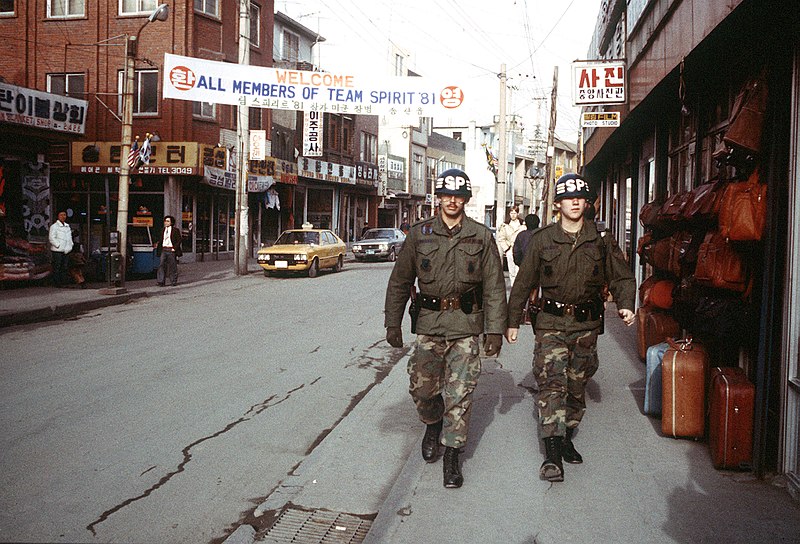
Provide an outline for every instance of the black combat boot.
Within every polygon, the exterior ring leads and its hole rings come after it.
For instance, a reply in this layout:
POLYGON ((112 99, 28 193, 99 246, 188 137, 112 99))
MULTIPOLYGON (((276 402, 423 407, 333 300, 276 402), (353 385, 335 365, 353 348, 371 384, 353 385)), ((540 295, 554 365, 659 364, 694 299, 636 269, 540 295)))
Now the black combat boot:
POLYGON ((443 422, 441 420, 433 424, 428 424, 423 438, 421 447, 423 459, 429 463, 435 462, 437 460, 439 451, 439 440, 443 422))
POLYGON ((574 428, 567 428, 565 438, 562 445, 562 457, 563 461, 573 464, 581 464, 583 461, 582 457, 579 452, 576 451, 572 442, 572 437, 574 433, 574 428))
POLYGON ((459 453, 459 448, 446 447, 443 460, 443 482, 445 488, 460 488, 463 483, 463 477, 461 473, 458 459, 459 453))
POLYGON ((544 438, 546 453, 545 460, 540 468, 540 478, 552 482, 560 482, 564 481, 562 459, 562 437, 555 436, 544 438))

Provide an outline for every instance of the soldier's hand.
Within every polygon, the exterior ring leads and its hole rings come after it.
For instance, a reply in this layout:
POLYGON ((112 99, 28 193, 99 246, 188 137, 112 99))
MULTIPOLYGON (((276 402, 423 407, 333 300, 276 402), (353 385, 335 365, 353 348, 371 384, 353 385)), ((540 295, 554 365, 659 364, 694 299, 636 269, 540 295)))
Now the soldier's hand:
POLYGON ((502 345, 502 334, 486 334, 484 344, 484 351, 486 356, 491 356, 498 355, 501 349, 502 345))
POLYGON ((398 348, 403 347, 403 343, 402 332, 400 327, 388 327, 386 334, 386 339, 389 344, 393 347, 398 348))
POLYGON ((634 322, 635 314, 633 311, 626 309, 619 309, 619 315, 627 326, 631 326, 634 322))
POLYGON ((518 333, 519 329, 517 328, 508 328, 505 335, 506 338, 509 343, 516 343, 517 341, 518 333))

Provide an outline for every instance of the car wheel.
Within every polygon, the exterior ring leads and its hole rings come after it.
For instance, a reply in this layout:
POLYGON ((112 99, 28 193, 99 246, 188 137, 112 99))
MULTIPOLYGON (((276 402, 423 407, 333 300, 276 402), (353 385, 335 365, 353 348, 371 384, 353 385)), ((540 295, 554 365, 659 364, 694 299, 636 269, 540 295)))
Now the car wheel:
POLYGON ((307 273, 309 278, 314 278, 318 275, 319 269, 319 263, 317 258, 314 258, 312 261, 311 265, 310 265, 307 273))
POLYGON ((334 272, 339 272, 342 270, 343 266, 343 256, 339 255, 337 262, 334 268, 334 272))
POLYGON ((396 260, 396 255, 395 248, 392 248, 388 256, 388 261, 391 262, 395 262, 396 260))

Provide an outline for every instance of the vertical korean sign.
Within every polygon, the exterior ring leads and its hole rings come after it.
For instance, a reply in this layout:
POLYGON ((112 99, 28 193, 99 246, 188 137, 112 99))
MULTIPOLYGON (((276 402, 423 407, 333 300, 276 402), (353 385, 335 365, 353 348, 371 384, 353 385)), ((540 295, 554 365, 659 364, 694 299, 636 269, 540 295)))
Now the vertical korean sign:
POLYGON ((324 117, 322 112, 318 111, 304 111, 304 118, 303 145, 303 151, 302 155, 308 157, 321 157, 323 154, 323 143, 324 117))
POLYGON ((572 68, 573 92, 573 104, 577 106, 583 105, 620 104, 626 103, 627 99, 625 75, 625 61, 581 61, 573 63, 572 68))

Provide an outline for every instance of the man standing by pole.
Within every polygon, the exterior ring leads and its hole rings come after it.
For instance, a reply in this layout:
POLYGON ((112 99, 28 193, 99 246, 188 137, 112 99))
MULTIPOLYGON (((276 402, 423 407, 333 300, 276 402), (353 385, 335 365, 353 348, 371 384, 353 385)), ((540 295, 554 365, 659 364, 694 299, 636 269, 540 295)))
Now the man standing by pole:
POLYGON ((507 341, 516 343, 523 308, 532 291, 541 289, 541 296, 536 303, 534 322, 536 337, 532 370, 538 385, 537 402, 542 435, 546 450, 546 457, 540 469, 540 478, 552 482, 564 481, 562 460, 577 464, 583 461, 572 442, 573 435, 585 412, 585 385, 598 369, 597 342, 604 315, 603 287, 607 284, 617 306, 619 315, 628 327, 634 323, 635 280, 622 252, 611 235, 601 236, 593 223, 583 219, 591 191, 587 182, 576 174, 568 174, 559 178, 555 185, 554 201, 560 212, 560 220, 536 231, 532 236, 509 298, 507 341))
POLYGON ((409 361, 410 393, 426 430, 422 443, 422 457, 427 463, 437 460, 440 440, 445 449, 443 468, 443 483, 446 488, 458 488, 464 483, 457 456, 466 443, 472 395, 481 371, 479 335, 485 332, 484 350, 487 356, 498 355, 502 345, 502 332, 506 324, 505 281, 498 251, 490 229, 465 216, 464 206, 472 195, 470 179, 462 170, 449 169, 435 179, 434 193, 440 200, 438 215, 416 223, 411 228, 396 262, 388 284, 385 303, 385 322, 387 342, 394 347, 403 347, 401 324, 406 303, 413 289, 412 309, 412 332, 417 334, 415 351, 409 361), (419 282, 420 294, 416 295, 415 280, 419 282))

